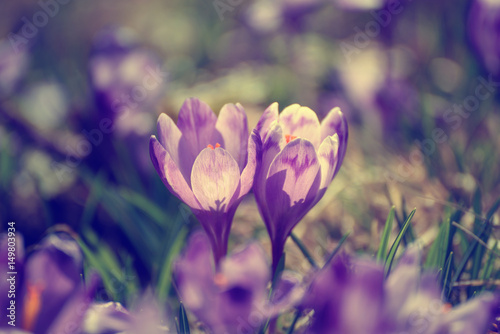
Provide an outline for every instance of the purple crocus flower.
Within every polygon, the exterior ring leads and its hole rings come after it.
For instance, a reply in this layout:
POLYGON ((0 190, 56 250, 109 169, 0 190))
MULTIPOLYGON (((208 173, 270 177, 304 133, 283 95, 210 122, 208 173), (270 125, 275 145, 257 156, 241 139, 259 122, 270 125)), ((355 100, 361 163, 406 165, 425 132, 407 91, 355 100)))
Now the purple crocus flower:
POLYGON ((164 92, 167 78, 165 73, 161 68, 159 58, 151 51, 140 45, 132 31, 123 27, 108 27, 99 33, 95 38, 89 62, 89 74, 98 109, 101 114, 99 122, 104 115, 112 119, 118 134, 125 136, 131 134, 146 135, 154 121, 149 113, 143 112, 154 108, 164 92))
POLYGON ((255 172, 260 153, 260 137, 254 132, 249 138, 245 111, 240 104, 227 104, 222 107, 218 118, 206 103, 191 97, 185 101, 180 110, 177 126, 167 114, 161 114, 158 120, 158 139, 152 135, 150 142, 150 156, 155 168, 168 189, 191 208, 210 238, 216 263, 227 251, 229 232, 236 209, 242 198, 252 187, 255 172))
POLYGON ((288 106, 279 116, 278 103, 273 103, 264 112, 256 127, 262 142, 262 163, 255 181, 254 190, 257 203, 271 239, 272 247, 273 269, 275 269, 282 255, 286 239, 296 225, 310 209, 315 204, 321 199, 329 185, 339 170, 345 155, 348 137, 347 123, 339 108, 332 109, 320 124, 317 115, 311 109, 295 104, 288 106))
MULTIPOLYGON (((97 278, 93 277, 89 288, 87 290, 81 283, 82 261, 82 255, 76 242, 65 235, 49 235, 27 259, 24 267, 17 267, 16 285, 15 294, 19 297, 15 299, 15 324, 17 328, 34 333, 59 333, 74 332, 78 330, 83 320, 84 313, 90 304, 98 282, 97 278)), ((2 306, 6 302, 3 298, 9 298, 6 290, 1 292, 2 306)), ((12 329, 12 325, 4 324, 3 319, 0 328, 12 329)), ((2 243, 2 248, 7 244, 2 243)))
POLYGON ((347 334, 362 333, 387 334, 412 333, 441 334, 483 334, 489 328, 500 301, 499 296, 487 294, 475 298, 454 308, 442 302, 441 293, 435 274, 421 271, 418 247, 409 247, 387 279, 384 279, 384 267, 372 260, 351 258, 345 254, 340 254, 315 275, 301 305, 302 310, 313 309, 314 313, 307 333, 343 333, 347 334))
POLYGON ((174 275, 177 285, 180 298, 188 310, 192 312, 214 333, 220 334, 231 333, 254 333, 269 318, 290 306, 301 298, 301 291, 292 278, 285 275, 275 292, 271 302, 268 299, 268 286, 271 277, 268 262, 264 252, 261 247, 254 243, 249 245, 241 251, 222 259, 217 271, 211 262, 209 242, 204 234, 196 233, 191 238, 184 254, 174 263, 174 275))
POLYGON ((470 9, 469 13, 468 30, 469 36, 478 57, 483 64, 487 71, 496 76, 500 75, 500 2, 495 0, 473 0, 470 9))

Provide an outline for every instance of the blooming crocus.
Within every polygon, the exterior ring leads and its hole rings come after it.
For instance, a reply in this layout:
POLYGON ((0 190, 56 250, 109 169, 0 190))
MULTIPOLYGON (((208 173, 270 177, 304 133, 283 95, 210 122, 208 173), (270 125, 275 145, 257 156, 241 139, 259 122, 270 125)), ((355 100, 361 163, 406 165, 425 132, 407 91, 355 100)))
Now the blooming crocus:
POLYGON ((240 104, 227 104, 222 107, 218 118, 206 103, 192 97, 185 101, 180 110, 177 125, 164 113, 158 119, 158 139, 152 135, 150 142, 150 155, 154 166, 167 188, 175 195, 191 208, 210 238, 216 263, 227 251, 229 232, 236 209, 242 198, 252 188, 260 147, 260 137, 254 133, 249 137, 245 111, 240 104))
POLYGON ((300 290, 289 276, 279 284, 278 291, 270 302, 267 288, 271 278, 269 267, 265 254, 261 247, 254 243, 249 245, 244 249, 221 260, 219 267, 215 268, 211 261, 209 242, 204 234, 198 232, 192 236, 184 253, 174 264, 174 275, 180 298, 186 307, 190 311, 214 333, 220 334, 231 333, 255 333, 265 321, 293 304, 301 295, 300 290))
MULTIPOLYGON (((90 304, 92 295, 95 291, 98 281, 94 276, 87 290, 81 282, 81 275, 83 268, 82 255, 76 242, 64 235, 53 235, 47 237, 27 259, 24 266, 15 268, 17 272, 15 286, 15 318, 7 321, 14 320, 16 327, 31 333, 52 333, 75 332, 80 328, 86 310, 90 304)), ((10 296, 6 291, 2 291, 1 304, 10 303, 10 296)), ((12 328, 12 326, 4 323, 3 318, 0 328, 12 328)), ((2 249, 8 245, 2 241, 2 249)))
POLYGON ((496 76, 500 75, 500 1, 496 0, 473 0, 469 12, 468 31, 469 37, 476 53, 481 62, 490 73, 496 76))
POLYGON ((257 203, 271 239, 273 266, 275 270, 283 252, 285 241, 295 226, 311 208, 315 204, 321 199, 329 185, 339 170, 346 152, 348 133, 347 123, 339 108, 332 109, 320 124, 317 115, 309 108, 294 104, 285 108, 280 115, 277 103, 273 103, 264 112, 256 127, 262 142, 262 163, 255 181, 254 190, 257 203))
POLYGON ((340 254, 316 274, 302 302, 300 310, 315 310, 306 333, 342 333, 349 334, 362 333, 385 334, 413 333, 440 334, 483 334, 489 328, 494 316, 495 308, 499 306, 500 298, 491 294, 485 294, 453 308, 441 300, 441 293, 435 273, 421 272, 420 253, 416 245, 407 249, 389 276, 385 279, 384 266, 372 260, 349 257, 345 254, 340 254))

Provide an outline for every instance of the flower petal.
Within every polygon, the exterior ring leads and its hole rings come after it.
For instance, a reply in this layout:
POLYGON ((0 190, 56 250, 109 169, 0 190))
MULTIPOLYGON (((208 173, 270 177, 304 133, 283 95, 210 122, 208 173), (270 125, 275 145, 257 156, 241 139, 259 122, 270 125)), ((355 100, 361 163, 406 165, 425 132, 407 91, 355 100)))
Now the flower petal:
POLYGON ((211 309, 215 296, 214 287, 214 271, 209 240, 205 234, 201 232, 195 232, 189 239, 186 249, 179 259, 174 263, 174 273, 180 296, 183 303, 201 319, 204 321, 203 314, 211 309))
POLYGON ((258 173, 257 168, 260 168, 262 159, 262 145, 261 140, 257 132, 254 130, 250 136, 248 140, 248 156, 247 160, 246 165, 241 174, 241 185, 239 197, 240 198, 247 194, 251 189, 254 183, 255 175, 258 173))
POLYGON ((440 319, 441 323, 435 331, 430 331, 434 334, 442 333, 459 334, 481 334, 486 332, 491 325, 496 315, 498 315, 498 309, 500 306, 500 296, 487 293, 485 294, 474 298, 458 306, 447 313, 440 319))
POLYGON ((254 243, 249 245, 238 253, 233 254, 222 261, 218 277, 219 278, 217 283, 219 290, 218 302, 216 303, 218 316, 217 325, 215 321, 213 327, 214 333, 237 333, 241 323, 248 323, 252 320, 253 333, 266 320, 268 315, 263 313, 263 309, 267 299, 267 285, 270 280, 270 272, 268 263, 263 250, 258 244, 254 243), (255 311, 259 311, 258 320, 255 311))
POLYGON ((224 149, 229 152, 237 163, 241 172, 244 169, 247 157, 248 139, 249 136, 247 119, 244 108, 238 102, 236 105, 232 104, 227 104, 223 106, 219 114, 218 119, 216 124, 216 128, 222 136, 224 143, 221 143, 224 149))
POLYGON ((308 140, 302 139, 295 139, 287 145, 275 158, 271 164, 267 177, 266 188, 267 207, 274 208, 270 211, 272 224, 270 230, 270 234, 273 241, 276 236, 275 233, 279 233, 284 240, 293 228, 308 211, 318 191, 321 176, 320 173, 320 166, 314 146, 308 140))
POLYGON ((192 169, 191 180, 193 192, 203 209, 207 211, 213 211, 228 212, 230 206, 233 202, 235 194, 239 195, 240 179, 240 173, 238 165, 231 155, 225 150, 221 148, 211 149, 206 147, 198 156, 195 161, 192 169))
POLYGON ((278 120, 279 114, 278 103, 274 102, 265 110, 263 114, 260 118, 255 128, 261 138, 262 142, 266 141, 267 134, 270 129, 273 122, 278 120))
POLYGON ((22 314, 24 326, 31 331, 38 333, 45 333, 56 319, 59 313, 64 309, 64 305, 76 295, 81 294, 81 279, 80 275, 83 269, 83 256, 77 243, 73 239, 68 236, 63 234, 59 236, 53 234, 46 238, 43 242, 40 249, 29 257, 26 263, 25 272, 25 285, 24 298, 26 311, 22 314), (36 300, 38 300, 41 305, 37 305, 36 300))
POLYGON ((284 134, 290 135, 306 139, 310 141, 317 150, 321 142, 320 133, 320 124, 316 113, 308 107, 304 107, 297 104, 293 104, 285 108, 279 117, 279 121, 282 126, 284 134))
POLYGON ((275 121, 270 127, 266 139, 262 144, 262 155, 260 167, 258 169, 254 183, 254 193, 259 210, 265 222, 269 223, 270 219, 266 201, 266 183, 270 165, 277 155, 284 147, 285 143, 281 127, 279 123, 275 121))
POLYGON ((193 156, 195 157, 208 145, 215 145, 214 141, 219 140, 217 137, 217 132, 215 129, 217 118, 213 111, 206 103, 195 98, 188 98, 183 104, 179 112, 177 125, 187 143, 193 156))
POLYGON ((156 138, 155 136, 151 136, 150 141, 150 157, 157 172, 165 185, 172 193, 189 206, 194 209, 199 209, 200 206, 191 189, 177 166, 168 153, 156 138))
POLYGON ((338 134, 339 139, 339 143, 338 162, 336 167, 335 174, 337 173, 341 166, 346 153, 347 148, 348 136, 348 127, 346 119, 340 108, 336 107, 337 108, 333 108, 323 120, 321 124, 321 140, 324 140, 326 137, 334 135, 335 133, 338 134))
POLYGON ((195 157, 191 152, 186 141, 185 137, 182 137, 182 134, 171 118, 162 112, 159 117, 157 123, 157 129, 159 142, 165 149, 179 169, 187 183, 190 184, 190 178, 191 170, 195 157))
POLYGON ((321 169, 321 182, 316 202, 320 200, 323 195, 335 176, 335 172, 338 161, 338 153, 339 145, 338 136, 335 134, 334 136, 330 136, 324 139, 318 150, 318 158, 320 163, 321 169))

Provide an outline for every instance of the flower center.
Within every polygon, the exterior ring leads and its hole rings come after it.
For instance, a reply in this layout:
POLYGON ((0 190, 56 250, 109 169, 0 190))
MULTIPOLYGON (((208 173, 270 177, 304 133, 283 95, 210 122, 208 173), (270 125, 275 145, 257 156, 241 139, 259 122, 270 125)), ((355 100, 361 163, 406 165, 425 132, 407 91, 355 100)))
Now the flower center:
POLYGON ((44 289, 44 287, 40 284, 28 284, 27 289, 27 293, 25 297, 25 303, 23 311, 24 318, 23 321, 23 328, 29 331, 32 331, 35 325, 37 317, 41 308, 41 295, 44 289))
MULTIPOLYGON (((214 146, 210 144, 206 146, 208 147, 206 148, 209 148, 213 150, 214 150, 214 146)), ((218 148, 222 146, 218 143, 216 143, 215 148, 218 148)))
POLYGON ((452 308, 452 305, 449 303, 445 303, 447 304, 443 304, 442 307, 441 311, 444 313, 448 313, 452 308))
POLYGON ((226 276, 220 273, 217 273, 214 277, 214 282, 216 286, 222 287, 226 286, 229 282, 226 276))
POLYGON ((287 144, 291 141, 297 138, 297 136, 289 135, 291 134, 287 134, 286 133, 285 138, 287 144))

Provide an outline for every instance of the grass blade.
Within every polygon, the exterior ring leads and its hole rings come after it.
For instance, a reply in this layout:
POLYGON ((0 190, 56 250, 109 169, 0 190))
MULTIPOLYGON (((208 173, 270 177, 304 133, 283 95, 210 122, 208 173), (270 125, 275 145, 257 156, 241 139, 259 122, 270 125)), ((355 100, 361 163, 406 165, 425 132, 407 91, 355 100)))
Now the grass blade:
POLYGON ((343 244, 350 234, 350 232, 348 232, 340 239, 338 244, 331 254, 330 255, 325 263, 325 266, 328 265, 333 258, 338 252, 343 244))
POLYGON ((179 312, 179 334, 190 334, 190 330, 189 323, 188 321, 186 312, 184 307, 182 303, 180 303, 179 312))
POLYGON ((411 213, 408 216, 402 228, 391 247, 385 263, 385 274, 386 278, 389 275, 392 265, 394 259, 398 248, 405 234, 416 211, 416 209, 413 209, 411 213))
POLYGON ((394 219, 395 207, 396 206, 392 206, 388 215, 384 228, 379 248, 376 256, 377 262, 383 262, 386 256, 387 252, 387 247, 392 229, 394 219))
POLYGON ((292 231, 291 236, 292 239, 299 248, 312 267, 316 269, 318 267, 316 263, 305 246, 297 236, 296 236, 292 231))

